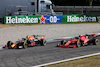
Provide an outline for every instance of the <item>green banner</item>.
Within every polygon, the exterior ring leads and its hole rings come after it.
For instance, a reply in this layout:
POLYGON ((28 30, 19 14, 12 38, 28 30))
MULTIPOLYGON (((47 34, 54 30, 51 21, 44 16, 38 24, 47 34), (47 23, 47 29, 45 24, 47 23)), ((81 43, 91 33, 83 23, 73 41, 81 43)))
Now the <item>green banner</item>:
POLYGON ((71 15, 46 15, 32 16, 26 16, 28 15, 24 16, 5 16, 4 19, 4 24, 31 24, 44 23, 71 23, 84 22, 100 22, 100 15, 84 15, 75 14, 71 15))
POLYGON ((81 15, 75 14, 77 15, 73 14, 75 15, 63 15, 62 22, 62 23, 66 23, 79 22, 100 22, 100 15, 81 15))
POLYGON ((4 20, 4 24, 33 24, 40 23, 40 22, 39 18, 42 16, 5 16, 4 20))

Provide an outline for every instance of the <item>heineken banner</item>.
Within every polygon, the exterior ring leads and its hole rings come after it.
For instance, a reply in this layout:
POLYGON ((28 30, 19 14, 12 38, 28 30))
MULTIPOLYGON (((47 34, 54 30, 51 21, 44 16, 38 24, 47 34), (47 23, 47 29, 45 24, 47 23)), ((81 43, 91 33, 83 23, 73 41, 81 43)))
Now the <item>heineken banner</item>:
POLYGON ((62 23, 66 23, 67 21, 67 23, 72 22, 100 22, 100 15, 63 15, 62 23))
POLYGON ((61 23, 62 21, 62 19, 63 15, 42 15, 40 16, 5 16, 5 22, 3 23, 8 24, 29 24, 32 23, 30 24, 39 23, 61 23))
POLYGON ((5 19, 4 23, 7 24, 30 24, 43 23, 67 23, 80 22, 100 22, 100 15, 41 15, 37 16, 5 16, 4 21, 5 19))
POLYGON ((4 23, 7 24, 24 24, 27 23, 25 24, 32 23, 39 23, 39 19, 38 18, 42 16, 5 16, 4 21, 5 19, 4 23))
POLYGON ((63 15, 44 15, 45 19, 45 23, 61 23, 62 21, 63 15))

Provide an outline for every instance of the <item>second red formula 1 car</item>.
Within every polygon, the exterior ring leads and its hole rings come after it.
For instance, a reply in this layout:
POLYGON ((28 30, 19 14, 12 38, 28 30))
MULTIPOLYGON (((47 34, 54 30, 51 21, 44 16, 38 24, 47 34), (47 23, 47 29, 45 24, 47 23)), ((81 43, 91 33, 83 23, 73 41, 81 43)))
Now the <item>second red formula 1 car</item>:
POLYGON ((28 35, 28 36, 25 37, 27 38, 22 38, 22 40, 19 40, 14 43, 10 41, 7 42, 7 45, 5 45, 5 49, 7 47, 9 49, 23 48, 26 48, 30 46, 34 46, 38 45, 45 46, 46 44, 45 36, 41 35, 31 35, 33 36, 28 35), (39 37, 40 37, 40 38, 39 39, 39 37))
POLYGON ((78 37, 72 38, 69 40, 68 41, 64 40, 61 41, 61 44, 57 44, 57 47, 73 47, 71 48, 78 47, 88 45, 90 45, 92 43, 94 45, 98 45, 99 41, 99 40, 95 38, 98 37, 94 34, 90 34, 92 35, 79 35, 78 37))

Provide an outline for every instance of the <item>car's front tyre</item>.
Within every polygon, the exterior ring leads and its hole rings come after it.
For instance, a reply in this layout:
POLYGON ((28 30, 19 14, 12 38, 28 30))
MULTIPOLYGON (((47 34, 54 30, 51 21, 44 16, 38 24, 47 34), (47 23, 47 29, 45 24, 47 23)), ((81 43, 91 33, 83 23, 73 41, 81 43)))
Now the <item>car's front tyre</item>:
POLYGON ((42 45, 40 46, 45 46, 46 44, 46 40, 45 39, 41 39, 40 44, 42 45))
POLYGON ((98 45, 99 41, 98 39, 93 39, 93 45, 98 45))
POLYGON ((8 49, 10 49, 12 44, 14 43, 12 41, 8 41, 7 43, 8 49))
POLYGON ((79 41, 76 42, 76 47, 80 48, 79 47, 81 46, 81 42, 79 41))

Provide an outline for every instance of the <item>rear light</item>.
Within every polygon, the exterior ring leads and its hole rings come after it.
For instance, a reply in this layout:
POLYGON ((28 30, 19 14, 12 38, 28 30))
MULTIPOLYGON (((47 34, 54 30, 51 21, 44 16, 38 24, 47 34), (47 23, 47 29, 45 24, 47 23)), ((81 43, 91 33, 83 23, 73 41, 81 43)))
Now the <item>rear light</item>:
POLYGON ((95 38, 98 37, 94 35, 93 37, 95 38))
POLYGON ((41 39, 45 39, 45 36, 42 36, 41 39))
POLYGON ((5 45, 5 49, 6 48, 10 46, 5 45))
POLYGON ((84 41, 84 43, 87 43, 87 41, 84 41))

